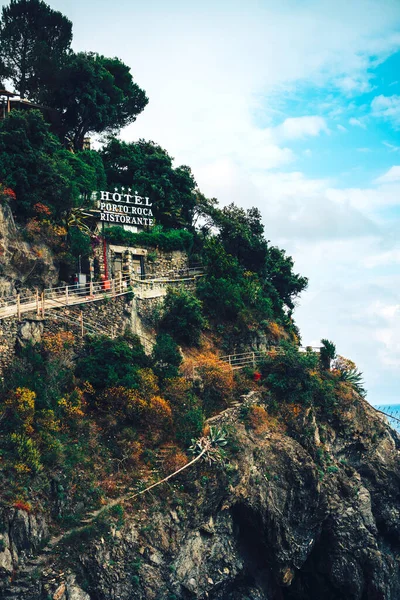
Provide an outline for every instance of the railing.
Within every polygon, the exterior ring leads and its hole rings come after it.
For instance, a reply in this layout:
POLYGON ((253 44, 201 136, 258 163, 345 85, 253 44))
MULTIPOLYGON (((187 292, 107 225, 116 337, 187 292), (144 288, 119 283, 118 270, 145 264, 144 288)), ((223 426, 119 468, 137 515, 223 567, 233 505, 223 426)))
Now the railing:
POLYGON ((152 278, 142 279, 120 274, 117 278, 95 282, 91 281, 85 284, 78 284, 46 289, 42 291, 31 291, 27 290, 11 296, 0 298, 0 320, 12 316, 17 316, 19 320, 24 312, 36 312, 37 316, 44 317, 46 310, 63 306, 69 306, 102 300, 106 297, 118 297, 129 293, 134 289, 138 292, 138 296, 162 296, 169 285, 173 284, 190 282, 194 281, 203 274, 200 268, 185 270, 186 276, 182 276, 180 271, 174 272, 170 278, 152 278), (149 289, 153 292, 148 294, 149 289))
MULTIPOLYGON (((274 356, 278 354, 284 354, 284 349, 276 346, 272 346, 267 349, 260 351, 254 351, 234 354, 218 357, 221 361, 229 364, 234 369, 239 369, 251 365, 255 367, 258 362, 267 356, 274 356)), ((306 352, 310 351, 315 352, 320 352, 320 347, 313 347, 310 346, 306 347, 298 347, 299 352, 306 352)))
POLYGON ((171 271, 166 275, 157 277, 152 274, 144 275, 131 278, 135 281, 143 283, 150 282, 161 282, 181 280, 183 279, 200 277, 204 275, 204 270, 199 267, 183 269, 176 271, 171 271))
POLYGON ((398 407, 389 405, 380 405, 376 406, 372 405, 373 408, 378 412, 383 415, 388 419, 389 423, 396 431, 400 432, 400 404, 398 407))

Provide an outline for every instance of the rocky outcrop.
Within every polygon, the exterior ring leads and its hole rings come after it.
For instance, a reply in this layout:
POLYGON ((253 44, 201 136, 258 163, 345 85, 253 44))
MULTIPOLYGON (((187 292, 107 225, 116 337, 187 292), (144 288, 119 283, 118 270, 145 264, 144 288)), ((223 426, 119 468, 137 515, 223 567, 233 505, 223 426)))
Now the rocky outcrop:
POLYGON ((37 287, 41 289, 55 283, 58 278, 58 272, 50 249, 43 244, 37 244, 33 246, 24 240, 14 221, 10 207, 6 204, 0 204, 0 297, 13 294, 21 288, 32 288, 37 287))
MULTIPOLYGON (((180 600, 197 599, 222 600, 344 600, 397 600, 400 596, 400 515, 399 492, 400 488, 399 437, 365 401, 357 400, 354 404, 325 418, 307 411, 284 424, 273 421, 259 430, 247 429, 241 409, 231 409, 213 420, 230 430, 229 462, 219 467, 200 464, 177 479, 174 484, 126 505, 125 522, 114 520, 109 533, 93 528, 61 542, 55 562, 40 581, 18 597, 33 600, 49 598, 89 600, 180 600)), ((28 545, 25 535, 29 525, 15 515, 21 531, 12 543, 19 552, 28 545)), ((5 549, 1 555, 3 573, 9 573, 12 557, 5 549)))

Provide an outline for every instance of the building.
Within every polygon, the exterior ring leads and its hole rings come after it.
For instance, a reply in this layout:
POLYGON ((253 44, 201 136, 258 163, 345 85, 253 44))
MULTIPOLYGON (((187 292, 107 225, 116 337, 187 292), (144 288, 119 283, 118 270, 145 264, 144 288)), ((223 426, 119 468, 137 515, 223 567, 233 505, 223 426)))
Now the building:
POLYGON ((43 115, 45 119, 51 126, 52 130, 57 131, 60 127, 60 116, 58 111, 49 107, 32 102, 26 99, 22 99, 17 95, 6 90, 0 90, 0 120, 4 119, 13 110, 25 111, 30 110, 39 110, 43 115))

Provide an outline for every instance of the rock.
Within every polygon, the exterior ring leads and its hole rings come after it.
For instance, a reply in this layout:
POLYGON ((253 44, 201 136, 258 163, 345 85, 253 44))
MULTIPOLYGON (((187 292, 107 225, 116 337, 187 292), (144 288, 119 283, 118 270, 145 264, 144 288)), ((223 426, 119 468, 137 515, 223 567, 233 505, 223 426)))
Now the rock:
POLYGON ((90 596, 79 587, 76 582, 76 578, 73 574, 67 577, 66 588, 66 600, 91 600, 90 596))

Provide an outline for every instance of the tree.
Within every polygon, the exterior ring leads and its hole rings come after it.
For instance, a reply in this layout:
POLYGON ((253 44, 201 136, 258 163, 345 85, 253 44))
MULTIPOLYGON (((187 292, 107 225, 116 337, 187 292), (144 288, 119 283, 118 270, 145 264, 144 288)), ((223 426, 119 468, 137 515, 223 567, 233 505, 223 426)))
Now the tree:
POLYGON ((178 375, 179 367, 182 362, 182 357, 179 351, 179 349, 176 343, 170 335, 161 333, 157 335, 156 343, 152 353, 154 364, 153 371, 162 380, 175 378, 178 375))
POLYGON ((70 165, 68 154, 61 146, 56 137, 51 134, 48 127, 39 111, 22 112, 18 111, 12 111, 8 118, 0 122, 0 179, 14 190, 16 194, 16 202, 12 205, 17 217, 24 219, 35 214, 33 207, 45 199, 53 214, 59 215, 73 204, 73 188, 72 183, 74 179, 73 170, 70 165))
POLYGON ((178 228, 192 225, 196 199, 195 191, 196 183, 189 167, 185 166, 173 168, 173 160, 164 149, 153 142, 142 140, 129 144, 112 138, 104 148, 102 154, 109 188, 116 186, 130 187, 134 184, 137 191, 142 195, 149 197, 153 205, 154 216, 159 224, 171 228, 178 228))
POLYGON ((9 5, 3 7, 0 28, 0 62, 3 66, 0 70, 0 77, 9 76, 22 99, 28 94, 34 99, 38 96, 39 89, 47 86, 56 67, 58 68, 66 57, 72 40, 72 23, 61 13, 53 10, 44 2, 40 0, 11 0, 9 5))
POLYGON ((320 363, 323 369, 329 370, 331 366, 331 362, 336 358, 336 347, 334 343, 326 339, 322 339, 321 342, 322 346, 321 346, 319 355, 320 363))
POLYGON ((82 53, 70 53, 64 63, 56 74, 54 84, 50 91, 45 90, 41 97, 42 101, 61 112, 62 129, 60 134, 69 138, 75 150, 82 150, 84 137, 91 133, 113 133, 125 126, 133 123, 148 103, 148 99, 145 93, 133 80, 129 67, 117 58, 109 58, 90 52, 82 53))
POLYGON ((199 343, 201 331, 205 324, 205 320, 202 314, 202 303, 190 292, 184 289, 175 290, 170 288, 165 297, 163 309, 164 313, 160 325, 161 330, 170 334, 178 343, 182 343, 188 345, 196 345, 199 343))
POLYGON ((66 217, 72 208, 80 204, 82 194, 87 195, 96 188, 102 172, 99 166, 89 164, 97 161, 86 153, 73 154, 64 149, 57 138, 52 134, 39 111, 14 111, 5 119, 0 122, 0 180, 15 191, 16 201, 11 204, 18 219, 24 220, 36 214, 34 209, 35 205, 44 201, 49 209, 52 219, 59 220, 66 217))
POLYGON ((95 389, 99 389, 116 386, 123 386, 129 388, 133 388, 137 387, 140 379, 139 369, 147 366, 148 360, 144 352, 139 340, 136 336, 132 336, 130 344, 122 338, 112 340, 104 336, 100 336, 88 340, 83 350, 83 354, 78 362, 77 368, 81 379, 89 381, 95 389))
POLYGON ((283 303, 290 309, 294 309, 294 300, 301 292, 307 288, 308 282, 307 278, 293 272, 294 263, 292 257, 286 256, 285 251, 275 247, 269 247, 266 259, 266 278, 267 282, 271 283, 278 293, 283 303))

